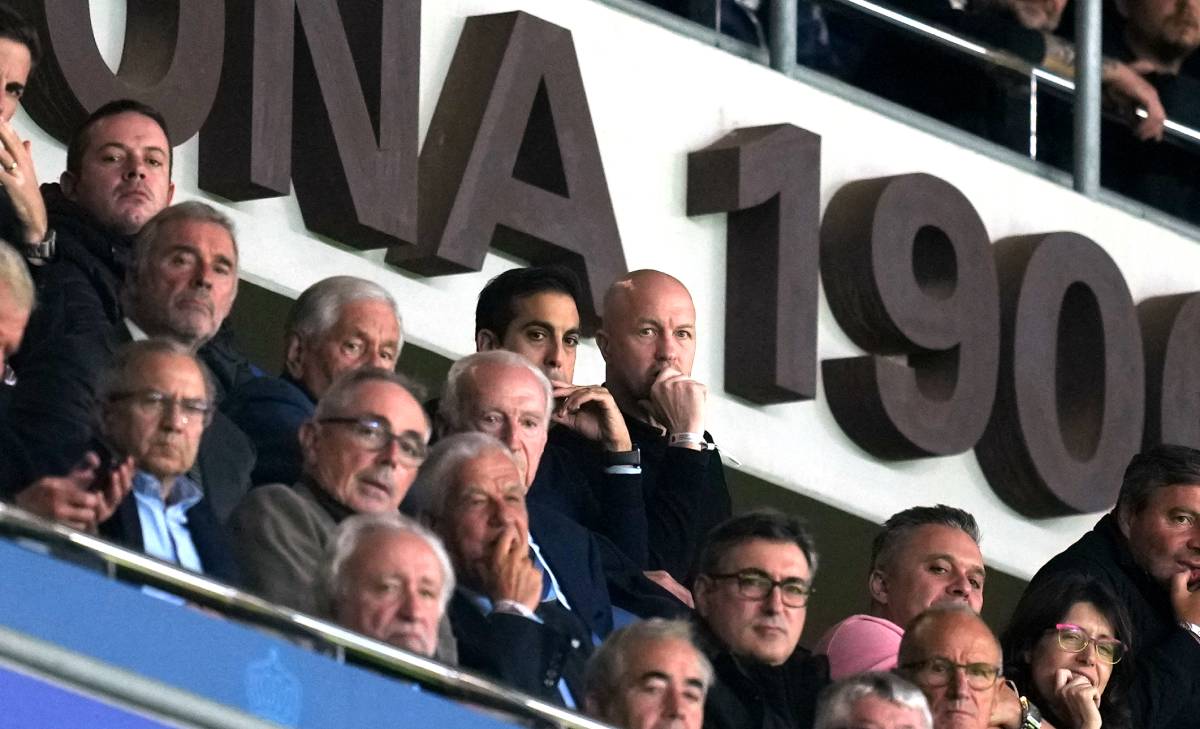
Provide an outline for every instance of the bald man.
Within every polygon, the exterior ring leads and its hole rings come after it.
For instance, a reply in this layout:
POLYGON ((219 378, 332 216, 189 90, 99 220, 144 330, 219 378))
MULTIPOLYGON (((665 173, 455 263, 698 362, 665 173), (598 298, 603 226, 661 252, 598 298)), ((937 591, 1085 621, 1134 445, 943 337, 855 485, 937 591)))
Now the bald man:
POLYGON ((605 295, 602 327, 596 332, 596 342, 606 362, 606 385, 623 415, 634 446, 640 453, 643 495, 646 505, 649 541, 649 568, 668 571, 676 580, 685 581, 699 543, 710 528, 730 516, 731 508, 720 456, 705 428, 707 387, 692 377, 697 334, 695 309, 688 289, 677 279, 659 271, 639 270, 622 277, 611 286, 605 295))

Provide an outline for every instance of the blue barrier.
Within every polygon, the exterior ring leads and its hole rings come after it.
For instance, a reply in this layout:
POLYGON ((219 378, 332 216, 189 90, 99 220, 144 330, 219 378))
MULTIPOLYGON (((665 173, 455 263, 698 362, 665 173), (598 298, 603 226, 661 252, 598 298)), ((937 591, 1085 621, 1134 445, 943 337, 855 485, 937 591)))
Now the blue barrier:
POLYGON ((185 606, 172 604, 84 569, 0 540, 0 623, 18 631, 285 726, 298 727, 394 727, 398 722, 472 729, 515 726, 395 680, 304 650, 284 641, 185 606))

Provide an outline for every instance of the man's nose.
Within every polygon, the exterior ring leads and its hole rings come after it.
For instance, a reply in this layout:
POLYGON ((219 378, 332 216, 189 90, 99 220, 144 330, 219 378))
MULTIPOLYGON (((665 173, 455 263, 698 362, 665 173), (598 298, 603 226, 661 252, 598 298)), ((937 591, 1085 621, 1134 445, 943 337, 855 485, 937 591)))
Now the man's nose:
POLYGON ((126 156, 125 167, 123 171, 123 177, 127 179, 141 178, 145 178, 145 165, 143 160, 136 154, 130 154, 126 156))
POLYGON ((968 687, 965 669, 961 667, 952 667, 947 686, 949 696, 955 697, 964 695, 968 687))
POLYGON ((384 350, 380 347, 376 345, 368 347, 368 362, 370 366, 386 370, 393 370, 393 363, 385 354, 384 350))

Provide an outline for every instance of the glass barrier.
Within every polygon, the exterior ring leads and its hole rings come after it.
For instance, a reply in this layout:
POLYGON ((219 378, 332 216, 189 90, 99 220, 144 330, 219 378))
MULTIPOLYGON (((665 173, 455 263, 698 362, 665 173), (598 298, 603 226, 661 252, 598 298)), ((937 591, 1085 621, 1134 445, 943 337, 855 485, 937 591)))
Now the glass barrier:
MULTIPOLYGON (((345 702, 343 710, 380 708, 351 706, 353 695, 372 696, 371 685, 385 681, 394 702, 397 683, 383 676, 400 678, 426 691, 493 712, 521 724, 579 729, 612 729, 607 724, 517 692, 483 677, 371 639, 331 623, 277 605, 208 578, 60 524, 45 521, 14 506, 0 502, 0 562, 5 565, 6 589, 0 592, 1 624, 66 650, 87 650, 102 661, 119 648, 126 668, 162 681, 161 672, 185 673, 185 688, 216 692, 217 698, 228 698, 227 675, 238 672, 227 664, 201 671, 199 665, 219 662, 240 653, 249 684, 287 685, 281 696, 304 693, 304 677, 309 681, 308 695, 320 693, 335 680, 345 689, 320 698, 321 711, 334 711, 324 703, 345 702), (82 609, 70 602, 90 599, 85 583, 99 579, 88 571, 101 573, 108 584, 113 579, 171 593, 205 612, 191 610, 126 588, 82 609), (175 623, 206 621, 196 629, 205 637, 204 652, 192 641, 178 641, 163 616, 175 623), (151 654, 140 660, 121 651, 132 648, 115 636, 136 629, 139 641, 151 642, 151 654), (327 659, 315 652, 349 665, 336 667, 360 672, 356 677, 330 673, 327 659), (95 640, 113 633, 109 645, 95 640), (154 633, 171 637, 156 643, 154 633), (215 613, 227 619, 214 625, 215 613), (279 636, 288 638, 294 646, 278 641, 279 636)), ((421 706, 426 715, 438 710, 428 694, 399 691, 400 702, 421 706)), ((275 691, 252 691, 250 697, 227 702, 236 707, 259 700, 270 710, 280 700, 275 691)))

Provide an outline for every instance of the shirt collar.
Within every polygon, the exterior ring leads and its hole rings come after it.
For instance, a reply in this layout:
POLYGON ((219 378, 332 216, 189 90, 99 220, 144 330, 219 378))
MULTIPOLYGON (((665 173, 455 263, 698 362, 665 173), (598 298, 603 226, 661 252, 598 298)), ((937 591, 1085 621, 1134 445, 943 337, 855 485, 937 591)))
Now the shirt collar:
POLYGON ((133 479, 133 491, 142 496, 162 500, 168 506, 178 505, 185 511, 200 501, 203 496, 203 492, 197 484, 187 477, 182 475, 175 477, 174 482, 170 488, 166 499, 162 499, 162 482, 151 474, 140 469, 135 472, 133 479))

